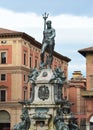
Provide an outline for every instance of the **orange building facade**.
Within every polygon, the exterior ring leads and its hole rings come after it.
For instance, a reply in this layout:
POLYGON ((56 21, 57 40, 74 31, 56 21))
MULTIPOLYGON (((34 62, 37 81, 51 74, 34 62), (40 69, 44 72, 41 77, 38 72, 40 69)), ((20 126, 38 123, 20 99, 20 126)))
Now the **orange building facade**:
POLYGON ((79 53, 85 57, 86 59, 86 90, 82 91, 81 95, 85 98, 86 103, 86 107, 85 105, 86 109, 86 115, 87 123, 86 121, 87 125, 86 123, 87 127, 87 130, 93 130, 93 47, 88 47, 90 48, 86 48, 79 50, 79 53))
POLYGON ((80 130, 85 130, 86 126, 86 104, 84 97, 81 96, 81 92, 85 90, 86 88, 86 79, 82 76, 81 71, 74 71, 72 77, 68 82, 68 85, 66 87, 66 92, 64 92, 67 97, 67 99, 73 103, 72 107, 71 105, 71 110, 74 114, 75 117, 78 118, 77 120, 80 130))
MULTIPOLYGON (((23 100, 30 99, 31 91, 31 89, 29 85, 28 84, 28 75, 30 71, 30 69, 35 67, 39 68, 40 61, 40 57, 41 43, 40 43, 34 39, 34 38, 23 32, 19 32, 0 28, 0 130, 11 130, 14 124, 20 121, 20 117, 22 106, 17 102, 23 100)), ((54 69, 57 67, 61 66, 62 70, 63 70, 67 78, 68 75, 68 63, 70 60, 69 58, 60 54, 56 52, 54 52, 53 57, 52 69, 54 69)), ((47 54, 47 52, 45 55, 46 58, 47 54)))

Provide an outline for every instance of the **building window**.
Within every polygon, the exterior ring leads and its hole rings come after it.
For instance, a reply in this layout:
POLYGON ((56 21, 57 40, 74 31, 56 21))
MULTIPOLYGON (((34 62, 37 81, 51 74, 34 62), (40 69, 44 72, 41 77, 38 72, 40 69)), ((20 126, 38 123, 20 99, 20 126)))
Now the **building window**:
POLYGON ((24 82, 27 83, 27 75, 24 75, 24 82))
POLYGON ((28 95, 26 95, 27 89, 27 87, 25 86, 22 88, 25 90, 23 90, 24 102, 26 100, 26 96, 28 95))
POLYGON ((6 79, 6 74, 1 74, 1 81, 5 81, 6 79))
POLYGON ((30 62, 29 60, 30 64, 30 69, 32 66, 32 57, 30 55, 30 62))
POLYGON ((26 65, 26 52, 24 52, 24 65, 26 65))
POLYGON ((0 101, 6 101, 6 90, 0 90, 0 101))
POLYGON ((35 59, 35 67, 38 67, 38 61, 39 60, 35 59))
POLYGON ((1 52, 1 64, 6 64, 6 52, 1 52))
POLYGON ((24 81, 26 81, 26 75, 24 75, 24 81))

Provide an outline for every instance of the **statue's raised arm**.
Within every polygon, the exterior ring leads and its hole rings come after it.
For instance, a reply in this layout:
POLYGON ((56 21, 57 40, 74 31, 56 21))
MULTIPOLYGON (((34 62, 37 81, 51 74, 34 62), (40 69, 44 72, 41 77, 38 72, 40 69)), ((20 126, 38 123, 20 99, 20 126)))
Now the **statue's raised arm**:
POLYGON ((47 17, 48 19, 48 14, 47 16, 45 12, 45 18, 43 15, 44 21, 44 25, 43 38, 42 42, 41 57, 41 61, 40 66, 41 68, 47 65, 48 65, 49 68, 51 68, 51 66, 53 59, 53 54, 55 43, 55 39, 54 39, 56 35, 55 33, 55 29, 53 29, 51 25, 52 23, 50 20, 46 21, 47 17), (49 55, 48 56, 45 63, 44 62, 45 57, 44 56, 46 50, 48 50, 49 55))

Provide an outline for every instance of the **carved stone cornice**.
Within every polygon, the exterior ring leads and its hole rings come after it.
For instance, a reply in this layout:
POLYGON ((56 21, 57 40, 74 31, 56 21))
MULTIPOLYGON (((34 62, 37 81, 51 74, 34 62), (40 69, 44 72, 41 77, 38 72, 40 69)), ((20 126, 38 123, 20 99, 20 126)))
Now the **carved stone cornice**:
POLYGON ((0 67, 0 71, 1 71, 5 72, 4 71, 12 73, 10 72, 19 72, 24 71, 29 72, 30 70, 30 68, 28 68, 21 66, 3 66, 5 67, 0 67))

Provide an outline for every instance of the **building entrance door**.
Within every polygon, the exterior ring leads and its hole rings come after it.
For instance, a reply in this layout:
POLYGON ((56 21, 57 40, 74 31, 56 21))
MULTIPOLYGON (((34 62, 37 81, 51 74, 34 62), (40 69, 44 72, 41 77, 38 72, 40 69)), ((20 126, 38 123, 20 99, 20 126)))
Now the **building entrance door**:
POLYGON ((0 130, 10 130, 10 123, 0 123, 0 130))
POLYGON ((0 130, 10 130, 10 114, 6 111, 4 110, 0 110, 0 130))

